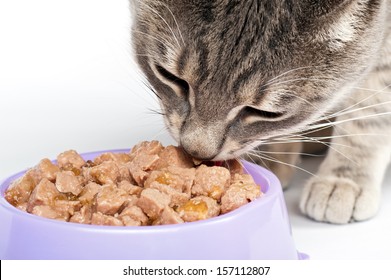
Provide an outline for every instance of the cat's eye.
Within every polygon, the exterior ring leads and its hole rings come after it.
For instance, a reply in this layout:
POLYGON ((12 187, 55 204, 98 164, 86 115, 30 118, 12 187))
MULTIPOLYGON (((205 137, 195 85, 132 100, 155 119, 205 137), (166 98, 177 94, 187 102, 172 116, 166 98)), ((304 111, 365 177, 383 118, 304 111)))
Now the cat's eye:
POLYGON ((189 88, 189 84, 184 80, 178 77, 167 70, 163 67, 157 64, 156 63, 155 67, 158 73, 165 79, 169 82, 174 84, 180 88, 182 92, 182 94, 188 94, 189 88))
POLYGON ((258 109, 250 106, 245 106, 242 111, 241 113, 241 117, 249 122, 264 120, 275 121, 273 120, 278 120, 285 114, 282 112, 275 112, 258 109))

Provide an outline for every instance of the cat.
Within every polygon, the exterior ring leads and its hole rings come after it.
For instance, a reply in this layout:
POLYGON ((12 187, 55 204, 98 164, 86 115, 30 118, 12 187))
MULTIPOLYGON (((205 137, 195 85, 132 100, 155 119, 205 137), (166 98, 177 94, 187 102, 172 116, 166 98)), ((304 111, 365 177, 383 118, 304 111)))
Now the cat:
POLYGON ((322 143, 328 147, 328 152, 317 173, 305 185, 299 205, 302 212, 316 221, 341 224, 369 219, 375 215, 379 209, 382 179, 391 157, 391 92, 388 87, 391 83, 391 0, 198 0, 133 0, 131 4, 133 16, 132 41, 136 59, 151 89, 158 97, 166 125, 171 134, 187 153, 201 160, 223 160, 241 157, 252 159, 260 164, 266 161, 284 184, 288 185, 305 143, 309 142, 322 143), (309 135, 308 131, 317 132, 332 127, 332 135, 325 137, 309 135))

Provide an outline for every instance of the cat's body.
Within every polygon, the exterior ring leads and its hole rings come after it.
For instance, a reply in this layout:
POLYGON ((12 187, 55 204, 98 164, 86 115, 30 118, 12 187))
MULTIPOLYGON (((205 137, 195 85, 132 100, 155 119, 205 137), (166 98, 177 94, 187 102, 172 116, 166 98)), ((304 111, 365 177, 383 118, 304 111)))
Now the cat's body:
POLYGON ((335 123, 328 153, 316 176, 311 179, 304 189, 300 207, 305 214, 319 221, 338 223, 367 219, 374 216, 379 206, 382 179, 391 155, 391 92, 387 87, 391 82, 391 0, 322 0, 318 1, 280 0, 256 0, 242 1, 220 0, 208 1, 140 0, 133 3, 135 19, 133 27, 134 49, 140 66, 160 99, 167 126, 173 136, 187 152, 201 159, 221 160, 239 156, 261 144, 260 157, 249 156, 258 162, 266 161, 285 184, 290 176, 304 142, 320 142, 325 139, 302 134, 308 130, 318 130, 326 127, 331 118, 335 123), (280 165, 272 164, 276 160, 287 163, 280 165))

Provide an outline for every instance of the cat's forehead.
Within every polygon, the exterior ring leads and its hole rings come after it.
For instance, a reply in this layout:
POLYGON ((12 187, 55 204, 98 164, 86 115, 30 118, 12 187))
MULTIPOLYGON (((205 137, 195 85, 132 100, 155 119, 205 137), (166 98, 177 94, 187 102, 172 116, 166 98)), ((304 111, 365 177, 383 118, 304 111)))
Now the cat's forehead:
MULTIPOLYGON (((216 84, 220 80, 225 81, 227 73, 231 75, 236 73, 237 79, 244 75, 250 76, 256 72, 259 78, 260 70, 268 77, 281 71, 282 67, 290 68, 288 64, 294 59, 294 50, 298 44, 297 27, 298 18, 302 15, 293 1, 221 1, 146 1, 141 4, 142 11, 139 15, 139 24, 141 31, 147 33, 143 39, 148 38, 152 44, 148 46, 149 51, 153 50, 153 55, 170 70, 186 78, 194 79, 199 84, 206 82, 210 79, 214 79, 216 84)), ((216 85, 220 88, 226 84, 216 85)), ((234 86, 239 86, 237 82, 234 86)))
POLYGON ((290 69, 294 59, 294 49, 297 44, 293 39, 297 39, 296 15, 289 5, 283 6, 287 3, 279 0, 277 5, 273 6, 267 1, 263 3, 248 1, 227 1, 226 5, 215 6, 209 10, 203 6, 204 14, 200 11, 191 18, 184 19, 183 25, 186 44, 177 58, 177 70, 179 74, 195 80, 199 86, 208 86, 208 81, 213 80, 213 86, 219 89, 230 89, 237 90, 245 82, 250 79, 255 83, 266 80, 283 70, 283 68, 290 69))
POLYGON ((301 0, 236 1, 232 0, 198 1, 175 1, 171 0, 151 1, 139 1, 140 10, 137 15, 138 25, 135 34, 140 38, 135 42, 140 52, 146 52, 145 56, 139 58, 142 64, 160 64, 171 72, 187 81, 192 85, 209 92, 218 91, 227 91, 236 92, 251 82, 251 86, 257 86, 287 71, 292 75, 300 72, 289 72, 291 69, 317 67, 318 73, 337 72, 336 69, 351 64, 352 57, 345 54, 361 51, 365 43, 355 41, 371 18, 373 5, 360 3, 368 1, 334 0, 301 0))

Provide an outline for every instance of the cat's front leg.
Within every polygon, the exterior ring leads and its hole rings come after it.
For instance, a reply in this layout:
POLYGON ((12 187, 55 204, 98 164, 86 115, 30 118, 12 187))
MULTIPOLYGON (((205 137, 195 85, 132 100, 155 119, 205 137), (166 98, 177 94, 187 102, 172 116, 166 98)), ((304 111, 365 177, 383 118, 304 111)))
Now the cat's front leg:
POLYGON ((390 110, 389 105, 378 105, 389 102, 390 93, 379 93, 365 100, 372 93, 364 92, 355 93, 355 102, 361 102, 356 106, 349 109, 351 113, 342 113, 335 121, 340 124, 335 127, 332 142, 327 157, 321 165, 316 176, 309 180, 303 191, 300 206, 301 211, 315 220, 320 221, 340 224, 368 219, 375 215, 379 207, 382 180, 391 156, 391 118, 387 114, 390 110), (367 106, 372 106, 367 109, 362 109, 367 106), (359 106, 361 109, 355 111, 359 106))

